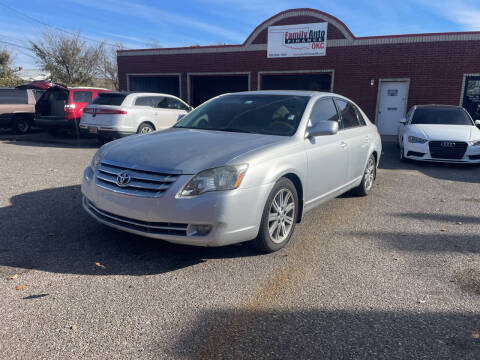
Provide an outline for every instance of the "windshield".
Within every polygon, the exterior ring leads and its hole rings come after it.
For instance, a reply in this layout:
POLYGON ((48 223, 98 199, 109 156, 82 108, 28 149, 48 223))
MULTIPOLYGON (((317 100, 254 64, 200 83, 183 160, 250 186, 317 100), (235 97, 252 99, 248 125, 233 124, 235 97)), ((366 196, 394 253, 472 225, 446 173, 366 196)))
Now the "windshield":
POLYGON ((94 99, 93 104, 102 105, 109 105, 120 106, 124 100, 127 95, 128 94, 112 93, 101 93, 94 99))
POLYGON ((411 123, 412 124, 423 124, 446 125, 468 125, 472 126, 473 122, 468 115, 463 109, 457 108, 419 108, 415 110, 411 123))
POLYGON ((174 127, 179 128, 201 129, 223 131, 251 133, 286 136, 292 136, 296 131, 306 106, 309 100, 309 96, 277 95, 226 95, 213 100, 202 105, 180 120, 174 127))

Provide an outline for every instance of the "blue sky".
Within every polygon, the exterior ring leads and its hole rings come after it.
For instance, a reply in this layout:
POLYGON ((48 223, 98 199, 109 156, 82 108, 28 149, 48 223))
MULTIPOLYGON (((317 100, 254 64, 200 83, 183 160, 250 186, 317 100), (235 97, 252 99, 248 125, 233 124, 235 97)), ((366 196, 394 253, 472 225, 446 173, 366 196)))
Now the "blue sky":
POLYGON ((5 46, 14 52, 16 64, 25 68, 36 68, 35 62, 28 50, 23 48, 29 46, 29 40, 36 40, 44 27, 41 22, 70 31, 81 31, 84 36, 96 40, 106 40, 112 43, 121 42, 127 48, 140 48, 151 47, 151 43, 157 43, 164 47, 181 46, 197 44, 204 45, 224 43, 233 44, 242 43, 255 26, 267 18, 283 10, 298 7, 311 7, 330 13, 344 22, 356 36, 399 34, 414 33, 480 30, 480 1, 454 0, 404 0, 400 1, 378 0, 293 1, 283 0, 252 1, 246 0, 200 0, 194 1, 112 0, 0 0, 0 49, 5 46), (18 47, 6 44, 1 41, 13 43, 18 47))

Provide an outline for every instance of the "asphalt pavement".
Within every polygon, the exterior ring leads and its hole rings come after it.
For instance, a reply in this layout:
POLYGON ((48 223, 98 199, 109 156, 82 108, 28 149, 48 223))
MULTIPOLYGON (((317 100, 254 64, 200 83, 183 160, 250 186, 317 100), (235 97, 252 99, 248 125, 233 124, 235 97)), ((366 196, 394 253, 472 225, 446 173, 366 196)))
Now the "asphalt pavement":
POLYGON ((54 138, 39 132, 24 136, 0 132, 0 359, 480 359, 480 167, 400 162, 394 142, 386 142, 374 189, 368 197, 341 196, 306 214, 303 223, 297 226, 292 242, 285 249, 273 254, 259 254, 247 244, 218 248, 200 248, 174 245, 117 231, 96 223, 81 208, 80 184, 82 173, 98 147, 94 139, 54 138))

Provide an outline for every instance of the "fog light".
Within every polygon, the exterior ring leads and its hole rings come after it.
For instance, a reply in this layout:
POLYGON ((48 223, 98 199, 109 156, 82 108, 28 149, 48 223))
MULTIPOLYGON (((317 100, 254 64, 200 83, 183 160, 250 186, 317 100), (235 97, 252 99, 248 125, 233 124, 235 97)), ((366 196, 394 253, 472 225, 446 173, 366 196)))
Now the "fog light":
POLYGON ((187 228, 187 235, 190 236, 204 236, 209 234, 212 228, 212 226, 210 225, 197 225, 189 224, 187 228))

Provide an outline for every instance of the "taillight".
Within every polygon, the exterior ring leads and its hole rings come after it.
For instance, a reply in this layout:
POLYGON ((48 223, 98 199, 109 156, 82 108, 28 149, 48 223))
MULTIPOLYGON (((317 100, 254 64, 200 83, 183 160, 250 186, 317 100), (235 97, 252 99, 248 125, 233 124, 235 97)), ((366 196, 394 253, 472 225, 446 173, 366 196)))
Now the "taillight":
POLYGON ((75 104, 66 104, 64 107, 65 111, 69 112, 74 111, 75 107, 76 107, 75 104))
POLYGON ((97 108, 96 110, 95 108, 95 113, 98 114, 127 114, 127 111, 123 110, 104 109, 101 109, 97 108))
POLYGON ((125 110, 108 109, 96 108, 84 108, 83 112, 89 114, 97 115, 104 114, 112 115, 113 114, 123 114, 121 115, 127 114, 127 111, 125 110))

